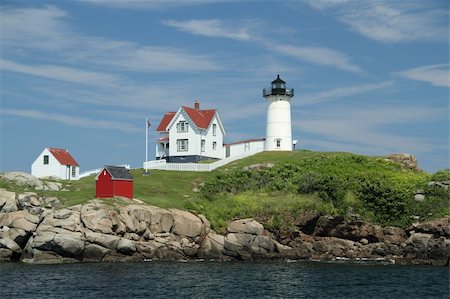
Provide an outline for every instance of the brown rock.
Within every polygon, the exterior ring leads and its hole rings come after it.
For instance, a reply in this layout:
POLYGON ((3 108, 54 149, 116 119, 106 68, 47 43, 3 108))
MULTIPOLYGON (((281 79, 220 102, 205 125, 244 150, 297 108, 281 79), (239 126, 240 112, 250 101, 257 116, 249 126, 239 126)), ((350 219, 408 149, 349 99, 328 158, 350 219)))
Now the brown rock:
POLYGON ((241 219, 233 221, 230 223, 227 229, 228 232, 233 233, 249 234, 256 235, 260 235, 264 232, 264 227, 258 222, 251 218, 247 218, 249 219, 241 219))

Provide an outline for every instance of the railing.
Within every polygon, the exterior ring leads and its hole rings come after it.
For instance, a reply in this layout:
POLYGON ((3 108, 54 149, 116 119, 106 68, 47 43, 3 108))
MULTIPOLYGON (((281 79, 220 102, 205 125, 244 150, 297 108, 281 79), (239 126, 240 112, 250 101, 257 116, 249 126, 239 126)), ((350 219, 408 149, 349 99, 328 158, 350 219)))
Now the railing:
POLYGON ((294 89, 292 88, 280 89, 264 88, 263 91, 263 97, 264 97, 272 95, 283 95, 294 96, 294 89))
POLYGON ((157 151, 156 156, 157 157, 163 157, 167 156, 168 152, 169 151, 157 151))
POLYGON ((193 163, 168 163, 164 160, 147 161, 143 163, 143 168, 147 170, 150 169, 160 170, 179 171, 207 172, 212 171, 231 162, 250 156, 263 151, 263 149, 254 149, 256 150, 249 151, 244 154, 232 157, 229 157, 209 164, 193 163))
MULTIPOLYGON (((92 175, 97 174, 104 168, 96 168, 98 169, 94 169, 86 171, 80 172, 78 177, 81 178, 83 178, 92 175)), ((124 167, 128 170, 130 169, 130 165, 128 164, 124 164, 120 165, 115 165, 117 166, 124 167)))

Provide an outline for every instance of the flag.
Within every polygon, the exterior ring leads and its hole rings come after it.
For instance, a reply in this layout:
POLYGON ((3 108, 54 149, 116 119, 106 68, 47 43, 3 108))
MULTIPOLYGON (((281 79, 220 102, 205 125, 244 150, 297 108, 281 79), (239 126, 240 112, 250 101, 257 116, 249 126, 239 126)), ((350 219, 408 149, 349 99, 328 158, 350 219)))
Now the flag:
POLYGON ((151 124, 149 120, 148 119, 146 120, 147 124, 147 128, 150 128, 151 126, 151 124))

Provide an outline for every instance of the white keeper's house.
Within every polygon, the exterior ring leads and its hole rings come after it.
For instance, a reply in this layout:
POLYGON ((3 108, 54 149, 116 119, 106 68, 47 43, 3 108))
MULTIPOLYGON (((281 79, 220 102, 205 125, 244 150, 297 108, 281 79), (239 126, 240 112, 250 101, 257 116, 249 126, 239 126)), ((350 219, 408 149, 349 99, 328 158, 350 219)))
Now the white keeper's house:
POLYGON ((196 162, 207 159, 223 159, 223 139, 226 132, 218 113, 216 109, 212 109, 204 110, 200 109, 200 104, 197 100, 193 108, 182 106, 175 112, 169 112, 165 113, 156 130, 160 135, 156 142, 156 160, 163 159, 170 163, 177 163, 196 162))
MULTIPOLYGON (((266 138, 245 140, 226 144, 223 143, 226 132, 217 109, 201 110, 199 101, 195 101, 194 108, 182 106, 175 112, 166 112, 162 118, 156 130, 159 135, 156 141, 156 160, 164 160, 168 163, 184 163, 215 159, 216 160, 239 158, 264 151, 292 151, 297 140, 292 140, 291 113, 291 99, 294 95, 294 89, 286 87, 286 83, 278 75, 269 88, 263 89, 263 95, 267 104, 266 131, 266 138)), ((152 167, 157 168, 161 164, 152 164, 144 161, 144 168, 152 167)))
POLYGON ((44 177, 55 177, 66 180, 79 180, 79 165, 66 149, 52 148, 45 148, 37 158, 32 164, 31 169, 31 174, 34 176, 39 178, 44 177))

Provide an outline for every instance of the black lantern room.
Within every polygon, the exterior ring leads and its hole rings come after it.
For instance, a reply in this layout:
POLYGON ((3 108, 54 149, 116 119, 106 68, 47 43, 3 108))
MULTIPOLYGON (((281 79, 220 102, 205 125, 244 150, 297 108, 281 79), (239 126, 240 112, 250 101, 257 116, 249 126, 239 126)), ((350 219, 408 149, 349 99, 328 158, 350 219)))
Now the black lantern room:
POLYGON ((286 88, 286 82, 281 79, 279 75, 277 75, 277 77, 271 84, 271 88, 269 89, 263 89, 263 96, 266 97, 272 95, 286 95, 290 97, 294 96, 294 89, 290 88, 286 88))

